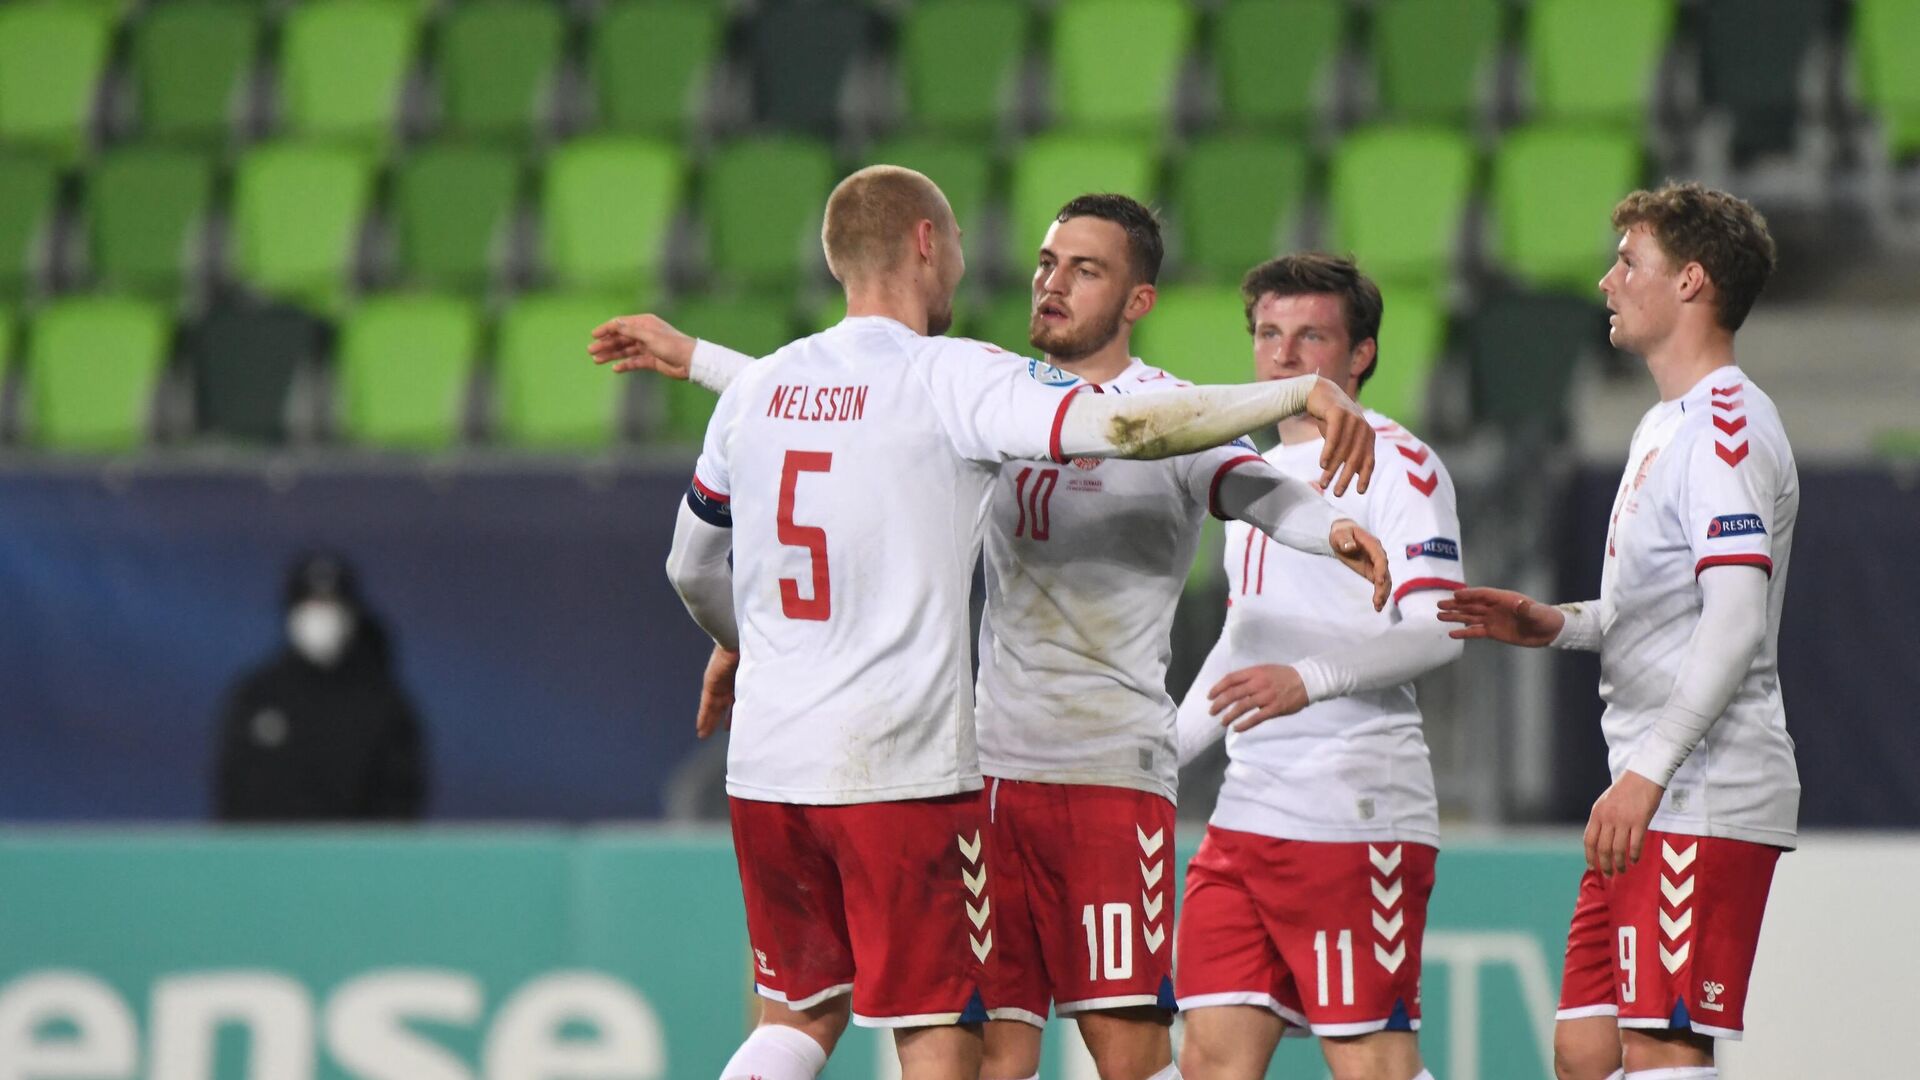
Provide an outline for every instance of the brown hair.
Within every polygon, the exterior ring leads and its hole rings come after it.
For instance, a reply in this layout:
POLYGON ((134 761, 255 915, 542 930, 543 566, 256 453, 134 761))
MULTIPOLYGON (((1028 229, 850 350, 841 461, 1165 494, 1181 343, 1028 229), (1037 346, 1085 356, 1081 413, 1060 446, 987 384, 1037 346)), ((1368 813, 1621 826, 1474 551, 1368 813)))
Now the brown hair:
POLYGON ((911 169, 890 165, 875 165, 858 170, 839 182, 828 199, 822 227, 822 241, 830 273, 841 282, 893 269, 903 253, 903 240, 922 219, 953 228, 954 217, 943 193, 929 178, 911 169))
MULTIPOLYGON (((1353 258, 1315 252, 1284 255, 1256 266, 1243 277, 1241 290, 1249 333, 1254 331, 1254 309, 1263 296, 1271 294, 1282 297, 1311 294, 1331 294, 1340 298, 1344 310, 1350 350, 1369 338, 1377 339, 1384 305, 1380 290, 1372 280, 1360 272, 1353 258)), ((1358 379, 1361 387, 1379 364, 1377 341, 1375 361, 1358 379)))
POLYGON ((1121 227, 1126 236, 1131 267, 1136 284, 1156 284, 1164 255, 1164 245, 1158 216, 1148 207, 1126 195, 1107 193, 1080 195, 1066 203, 1056 216, 1056 221, 1064 222, 1077 217, 1090 217, 1111 222, 1121 227))
POLYGON ((1669 183, 1655 191, 1637 190, 1625 197, 1612 212, 1612 225, 1623 233, 1633 226, 1643 224, 1676 269, 1694 261, 1700 264, 1715 287, 1717 323, 1728 331, 1738 331, 1776 266, 1776 249, 1763 216, 1749 203, 1733 195, 1694 183, 1669 183))

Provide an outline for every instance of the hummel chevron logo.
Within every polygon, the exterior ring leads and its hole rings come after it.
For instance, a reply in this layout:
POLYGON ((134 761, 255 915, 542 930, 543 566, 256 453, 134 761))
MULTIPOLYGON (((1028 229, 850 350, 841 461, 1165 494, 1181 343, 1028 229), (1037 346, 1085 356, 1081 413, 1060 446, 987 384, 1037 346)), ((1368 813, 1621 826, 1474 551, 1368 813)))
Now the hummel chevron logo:
POLYGON ((1147 863, 1141 861, 1140 868, 1146 886, 1150 889, 1158 884, 1163 874, 1164 864, 1155 861, 1150 870, 1147 863))
POLYGON ((1142 827, 1136 824, 1136 830, 1140 846, 1144 854, 1148 857, 1152 857, 1162 847, 1164 840, 1164 829, 1158 830, 1150 837, 1145 834, 1142 827))
POLYGON ((1747 425, 1748 419, 1744 416, 1735 417, 1730 419, 1717 416, 1712 418, 1715 426, 1721 431, 1729 436, 1737 434, 1747 425))
POLYGON ((978 863, 981 850, 981 834, 977 829, 970 845, 963 836, 955 836, 960 851, 966 861, 970 863, 978 863))
POLYGON ((1663 877, 1660 884, 1662 892, 1668 904, 1676 909, 1682 906, 1691 896, 1694 890, 1694 879, 1690 877, 1686 878, 1678 887, 1674 886, 1663 877))
POLYGON ((1164 894, 1155 893, 1151 894, 1142 892, 1142 909, 1146 919, 1150 922, 1157 919, 1164 906, 1164 894))
POLYGON ((984 866, 979 869, 977 875, 963 868, 963 881, 970 893, 976 897, 980 895, 988 876, 984 866))
POLYGON ((1424 447, 1416 448, 1397 444, 1395 448, 1403 456, 1410 460, 1416 465, 1424 465, 1430 456, 1430 451, 1424 447))
POLYGON ((1378 880, 1369 879, 1375 899, 1383 909, 1390 909, 1396 905, 1402 894, 1402 885, 1400 881, 1394 881, 1390 887, 1383 886, 1378 880))
POLYGON ((1712 406, 1717 409, 1724 411, 1731 411, 1741 407, 1742 403, 1738 398, 1724 401, 1715 401, 1711 402, 1712 406))
POLYGON ((1423 477, 1409 472, 1407 476, 1409 484, 1426 496, 1430 498, 1437 485, 1437 472, 1431 473, 1423 477))
POLYGON ((1680 935, 1684 933, 1691 927, 1692 915, 1690 908, 1681 913, 1678 919, 1670 918, 1664 910, 1659 911, 1659 919, 1662 930, 1666 937, 1677 940, 1680 935))
POLYGON ((1736 467, 1750 453, 1750 446, 1748 442, 1743 441, 1735 447, 1729 447, 1725 444, 1716 442, 1716 453, 1731 467, 1736 467))
POLYGON ((1368 849, 1370 862, 1383 877, 1391 877, 1399 865, 1402 857, 1402 848, 1399 844, 1394 846, 1390 855, 1382 853, 1376 848, 1369 844, 1368 849))
POLYGON ((1390 920, 1385 918, 1378 912, 1373 912, 1372 916, 1373 924, 1377 932, 1384 940, 1391 941, 1400 934, 1404 921, 1404 912, 1396 912, 1390 920))
POLYGON ((1678 968, 1685 963, 1690 950, 1690 943, 1682 943, 1677 950, 1670 952, 1663 943, 1658 950, 1662 964, 1670 975, 1677 972, 1678 968))
POLYGON ((1403 940, 1390 952, 1377 942, 1374 946, 1374 953, 1377 961, 1390 973, 1395 972, 1405 959, 1406 951, 1406 944, 1403 940))
POLYGON ((992 934, 990 930, 981 938, 970 938, 971 949, 980 962, 984 963, 992 950, 992 934))
POLYGON ((981 929, 990 914, 990 899, 983 899, 980 907, 976 909, 970 902, 965 904, 968 915, 976 929, 981 929))
POLYGON ((1734 386, 1721 388, 1713 388, 1709 391, 1712 397, 1728 397, 1739 393, 1741 388, 1738 384, 1734 386))
POLYGON ((1156 926, 1145 929, 1143 936, 1151 954, 1156 953, 1163 943, 1165 938, 1165 928, 1156 926))
POLYGON ((1664 859, 1673 874, 1677 876, 1685 872, 1695 859, 1697 855, 1698 843, 1691 844, 1682 852, 1676 851, 1669 841, 1663 840, 1662 845, 1664 859))

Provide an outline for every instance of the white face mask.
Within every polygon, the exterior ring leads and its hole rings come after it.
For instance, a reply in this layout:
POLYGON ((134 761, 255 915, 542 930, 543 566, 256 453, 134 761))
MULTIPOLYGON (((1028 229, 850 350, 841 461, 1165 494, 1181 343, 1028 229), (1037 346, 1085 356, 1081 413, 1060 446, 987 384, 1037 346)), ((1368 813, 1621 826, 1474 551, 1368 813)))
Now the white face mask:
POLYGON ((354 632, 354 615, 344 605, 332 600, 308 600, 295 605, 288 614, 287 631, 293 648, 308 661, 320 667, 332 667, 340 660, 354 632))

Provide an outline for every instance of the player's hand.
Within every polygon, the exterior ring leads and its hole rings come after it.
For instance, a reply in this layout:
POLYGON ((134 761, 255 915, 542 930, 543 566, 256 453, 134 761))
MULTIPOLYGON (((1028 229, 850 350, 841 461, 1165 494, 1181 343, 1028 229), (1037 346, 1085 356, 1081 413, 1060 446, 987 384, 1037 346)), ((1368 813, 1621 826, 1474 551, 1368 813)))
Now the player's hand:
POLYGON ((1526 647, 1541 647, 1551 644, 1565 626, 1565 614, 1555 607, 1537 602, 1519 592, 1488 588, 1464 588, 1439 601, 1439 620, 1462 625, 1448 636, 1457 639, 1488 639, 1526 647))
POLYGON ((1622 873, 1640 859, 1647 832, 1664 794, 1664 789, 1653 781, 1632 771, 1626 771, 1594 803, 1584 837, 1587 866, 1604 876, 1622 873))
POLYGON ((1318 378, 1307 402, 1307 413, 1317 421, 1325 440, 1320 462, 1324 471, 1320 481, 1322 488, 1337 496, 1345 494, 1349 485, 1357 479, 1357 492, 1367 492, 1374 465, 1374 431, 1359 406, 1338 386, 1325 378, 1318 378))
POLYGON ((1373 605, 1376 611, 1382 611, 1391 593, 1391 577, 1386 556, 1379 540, 1347 518, 1336 521, 1329 535, 1329 541, 1337 559, 1355 573, 1374 584, 1373 605))
POLYGON ((696 339, 678 330, 659 316, 650 313, 613 318, 595 328, 588 351, 594 362, 603 365, 611 363, 614 371, 620 373, 642 370, 654 370, 667 377, 680 380, 688 380, 696 339))
POLYGON ((1234 672, 1221 679, 1209 692, 1210 715, 1219 716, 1222 726, 1231 726, 1234 731, 1245 731, 1269 719, 1298 712, 1309 703, 1303 681, 1295 669, 1287 665, 1259 665, 1234 672))
POLYGON ((730 728, 731 714, 735 699, 735 678, 740 658, 738 653, 729 651, 716 645, 705 669, 696 724, 696 734, 699 739, 705 739, 722 727, 730 728))

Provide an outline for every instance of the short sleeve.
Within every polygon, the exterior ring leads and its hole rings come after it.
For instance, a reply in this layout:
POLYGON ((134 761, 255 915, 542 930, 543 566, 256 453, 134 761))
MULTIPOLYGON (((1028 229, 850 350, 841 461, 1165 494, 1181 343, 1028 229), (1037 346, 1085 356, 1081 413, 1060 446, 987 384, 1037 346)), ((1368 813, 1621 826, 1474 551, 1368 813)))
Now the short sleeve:
POLYGON ((709 421, 687 496, 688 507, 702 520, 719 527, 731 527, 731 491, 730 472, 727 454, 727 435, 741 395, 737 391, 740 382, 736 381, 721 396, 709 421))
POLYGON ((920 360, 936 414, 958 453, 969 460, 990 463, 1015 459, 1062 459, 1059 453, 1060 431, 1071 395, 1091 388, 1083 383, 1065 387, 1042 384, 1029 370, 1029 362, 982 343, 961 339, 930 339, 920 360))
POLYGON ((1390 443, 1384 440, 1380 444, 1382 454, 1390 447, 1406 460, 1384 484, 1376 477, 1375 486, 1378 509, 1370 522, 1388 557, 1396 603, 1412 592, 1427 590, 1451 590, 1464 587, 1465 577, 1454 486, 1437 456, 1428 447, 1415 443, 1390 443))
POLYGON ((1695 560, 1694 575, 1713 566, 1751 564, 1772 575, 1771 540, 1776 500, 1781 484, 1779 463, 1768 444, 1751 434, 1736 438, 1721 434, 1724 429, 1710 430, 1697 439, 1688 454, 1684 490, 1678 509, 1695 560))
POLYGON ((1221 482, 1234 469, 1263 460, 1251 440, 1243 437, 1224 445, 1177 458, 1182 471, 1185 488, 1194 505, 1205 507, 1213 517, 1226 521, 1229 517, 1221 510, 1218 499, 1221 482))

